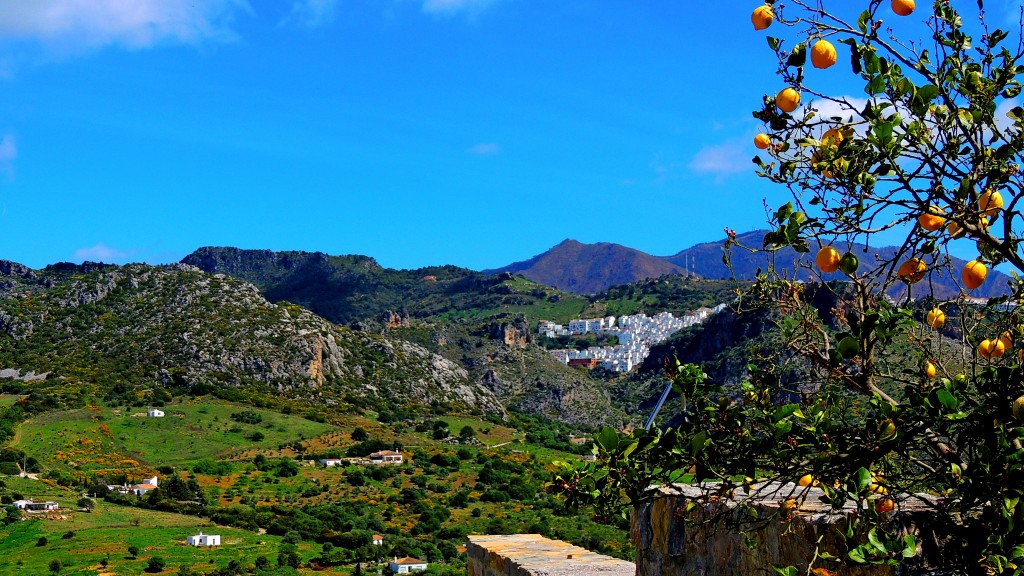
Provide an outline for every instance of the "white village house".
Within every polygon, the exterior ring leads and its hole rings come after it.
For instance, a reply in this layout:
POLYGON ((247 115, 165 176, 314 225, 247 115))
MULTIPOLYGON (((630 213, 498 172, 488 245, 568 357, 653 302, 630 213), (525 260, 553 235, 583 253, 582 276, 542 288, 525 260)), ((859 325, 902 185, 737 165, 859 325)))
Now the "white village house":
POLYGON ((141 496, 158 487, 158 477, 154 475, 154 477, 146 479, 141 483, 133 485, 123 484, 125 485, 107 485, 108 491, 116 491, 122 494, 134 494, 138 496, 141 496))
POLYGON ((383 545, 383 536, 378 534, 374 534, 372 537, 372 544, 375 546, 379 546, 383 545))
POLYGON ((151 408, 147 410, 147 417, 156 418, 163 417, 165 416, 165 412, 156 408, 151 408))
POLYGON ((376 452, 369 455, 372 464, 403 464, 403 456, 401 452, 387 450, 376 452))
POLYGON ((320 465, 325 467, 329 467, 340 466, 343 462, 341 458, 325 458, 319 460, 320 465))
POLYGON ((59 509, 59 503, 52 501, 36 502, 31 499, 26 500, 17 500, 11 504, 21 510, 32 511, 47 511, 59 509))
POLYGON ((406 557, 400 559, 396 557, 391 561, 389 563, 389 567, 392 573, 397 574, 405 574, 417 571, 425 571, 428 565, 427 562, 416 558, 406 557))
POLYGON ((197 535, 190 536, 186 539, 189 546, 201 547, 205 546, 209 547, 221 545, 221 535, 206 535, 201 532, 197 535))

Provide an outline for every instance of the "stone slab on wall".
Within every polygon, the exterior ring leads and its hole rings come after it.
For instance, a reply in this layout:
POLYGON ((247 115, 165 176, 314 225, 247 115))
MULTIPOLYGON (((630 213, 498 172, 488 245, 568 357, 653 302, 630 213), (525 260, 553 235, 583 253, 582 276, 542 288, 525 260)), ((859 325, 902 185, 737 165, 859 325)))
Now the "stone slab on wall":
POLYGON ((468 576, 635 576, 636 570, 634 563, 595 553, 562 541, 552 540, 537 534, 517 534, 513 535, 470 535, 467 546, 468 576))

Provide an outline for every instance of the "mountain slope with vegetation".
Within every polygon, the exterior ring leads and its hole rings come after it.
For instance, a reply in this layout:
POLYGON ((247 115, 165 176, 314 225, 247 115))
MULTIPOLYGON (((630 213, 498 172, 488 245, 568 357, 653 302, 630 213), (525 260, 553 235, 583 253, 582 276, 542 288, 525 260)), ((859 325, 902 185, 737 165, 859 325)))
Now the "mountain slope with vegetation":
POLYGON ((165 267, 135 266, 57 265, 36 272, 8 262, 0 268, 0 368, 46 373, 52 378, 66 378, 110 388, 161 386, 189 390, 209 390, 221 387, 250 388, 332 404, 347 396, 372 403, 451 404, 474 410, 503 411, 492 392, 472 381, 461 367, 412 343, 332 325, 296 304, 270 304, 253 285, 224 275, 210 275, 186 264, 165 267))

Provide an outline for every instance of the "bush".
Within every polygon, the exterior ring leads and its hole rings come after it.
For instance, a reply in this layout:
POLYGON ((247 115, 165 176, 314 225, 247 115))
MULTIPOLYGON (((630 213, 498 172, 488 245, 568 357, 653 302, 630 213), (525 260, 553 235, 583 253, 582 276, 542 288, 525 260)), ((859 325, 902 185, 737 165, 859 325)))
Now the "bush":
POLYGON ((149 559, 146 566, 145 571, 149 573, 158 573, 163 571, 166 565, 165 561, 162 557, 154 556, 149 559))

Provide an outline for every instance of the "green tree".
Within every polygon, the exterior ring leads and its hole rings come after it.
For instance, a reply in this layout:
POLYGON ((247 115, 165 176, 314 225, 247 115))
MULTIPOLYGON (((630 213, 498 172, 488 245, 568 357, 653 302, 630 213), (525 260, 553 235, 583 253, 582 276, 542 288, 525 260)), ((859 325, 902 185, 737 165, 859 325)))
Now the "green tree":
POLYGON ((127 548, 127 551, 131 559, 137 559, 138 555, 140 551, 139 546, 132 545, 127 548))
POLYGON ((726 260, 736 250, 822 254, 801 270, 818 283, 795 283, 793 270, 776 269, 775 258, 737 305, 736 312, 766 314, 775 321, 784 346, 751 357, 749 380, 737 395, 710 381, 699 367, 671 363, 665 368, 682 403, 679 426, 621 435, 609 427, 596 436, 599 464, 567 469, 551 485, 571 504, 593 505, 604 516, 651 499, 650 484, 715 479, 725 489, 739 486, 744 475, 774 481, 818 480, 828 502, 856 507, 842 559, 806 558, 831 569, 840 563, 893 562, 916 552, 913 541, 897 538, 881 509, 901 505, 906 493, 925 491, 944 496, 933 522, 950 526, 958 570, 972 574, 1015 572, 1024 562, 1024 387, 1019 342, 1024 334, 1024 315, 1004 302, 1024 298, 1024 283, 1012 279, 1009 298, 992 298, 985 306, 964 299, 985 284, 984 272, 998 265, 1024 273, 1024 218, 1017 202, 1024 197, 1024 109, 1019 105, 1024 43, 988 23, 982 3, 933 2, 925 27, 916 28, 890 11, 889 2, 865 0, 849 15, 851 3, 794 1, 781 5, 768 0, 776 18, 768 40, 781 80, 753 115, 764 123, 763 152, 754 159, 759 175, 787 189, 788 201, 769 214, 772 227, 761 246, 741 246, 733 236, 726 243, 726 260), (897 249, 859 258, 854 243, 873 246, 897 233, 902 240, 897 249), (807 66, 809 53, 816 65, 828 64, 829 45, 849 51, 843 64, 825 72, 807 66), (940 292, 933 281, 943 275, 959 280, 959 293, 940 292), (864 92, 859 98, 840 95, 843 76, 864 92), (899 37, 919 31, 931 34, 924 43, 899 37), (969 253, 969 265, 955 264, 949 253, 969 253), (936 319, 947 314, 955 328, 936 319))
POLYGON ((62 568, 62 563, 56 559, 51 559, 48 564, 49 571, 54 574, 56 574, 60 572, 62 568))
POLYGON ((356 427, 352 432, 350 437, 353 441, 357 442, 361 442, 369 439, 369 434, 361 427, 356 427))
POLYGON ((158 573, 163 571, 166 565, 165 561, 162 557, 154 556, 149 559, 145 571, 151 573, 158 573))
POLYGON ((95 502, 93 499, 86 497, 81 497, 77 502, 77 506, 87 512, 91 512, 95 507, 95 502))
POLYGON ((465 425, 460 429, 459 436, 460 440, 465 441, 470 439, 475 438, 476 434, 475 430, 470 425, 465 425))

